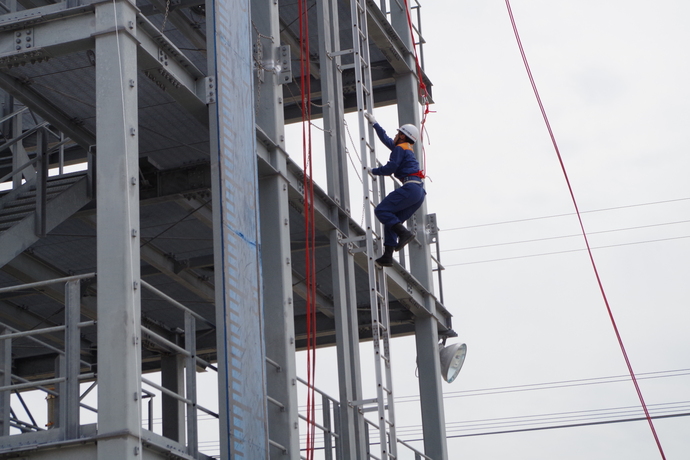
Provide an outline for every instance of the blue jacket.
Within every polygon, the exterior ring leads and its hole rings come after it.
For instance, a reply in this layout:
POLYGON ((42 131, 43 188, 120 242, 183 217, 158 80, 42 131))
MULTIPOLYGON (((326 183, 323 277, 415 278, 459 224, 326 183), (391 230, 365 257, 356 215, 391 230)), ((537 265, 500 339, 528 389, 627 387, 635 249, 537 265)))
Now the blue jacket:
POLYGON ((406 149, 399 145, 395 145, 393 139, 389 138, 384 129, 376 122, 373 126, 381 142, 392 151, 391 152, 388 163, 385 165, 371 170, 371 174, 384 176, 393 175, 400 180, 419 171, 419 164, 416 158, 413 150, 406 149))

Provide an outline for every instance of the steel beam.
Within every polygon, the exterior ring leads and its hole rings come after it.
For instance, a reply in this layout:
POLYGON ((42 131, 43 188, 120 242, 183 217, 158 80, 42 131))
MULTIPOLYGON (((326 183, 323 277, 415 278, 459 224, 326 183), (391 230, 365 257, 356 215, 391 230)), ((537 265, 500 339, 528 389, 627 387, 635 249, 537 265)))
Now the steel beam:
MULTIPOLYGON (((77 51, 93 48, 95 35, 101 33, 95 20, 93 7, 80 7, 64 11, 59 9, 48 13, 33 10, 30 16, 14 14, 0 17, 0 29, 4 25, 13 29, 7 32, 0 32, 0 67, 5 66, 20 65, 31 61, 73 53, 77 51), (31 32, 30 49, 22 44, 17 51, 15 31, 23 26, 31 32), (48 20, 54 17, 62 20, 48 20)), ((125 24, 119 24, 119 33, 133 33, 136 25, 137 52, 139 69, 149 78, 166 91, 203 124, 208 124, 208 114, 206 106, 208 89, 206 76, 166 37, 142 14, 138 14, 135 21, 125 24)), ((23 94, 27 87, 6 74, 0 81, 2 87, 33 109, 36 104, 29 95, 23 94)), ((78 132, 72 135, 69 121, 65 126, 55 125, 62 131, 85 148, 89 148, 87 137, 78 132)), ((46 113, 45 119, 53 121, 50 113, 46 113)), ((36 112, 43 117, 44 113, 36 112)))
MULTIPOLYGON (((197 47, 200 51, 205 51, 206 47, 206 41, 205 37, 198 28, 195 28, 188 17, 178 8, 173 7, 170 0, 153 0, 151 2, 160 13, 167 17, 167 21, 171 24, 190 41, 193 46, 197 47)), ((165 34, 165 29, 160 32, 165 34)))
POLYGON ((159 87, 163 88, 184 107, 192 115, 204 125, 209 125, 208 110, 206 105, 209 100, 206 76, 166 37, 160 33, 144 15, 139 14, 137 18, 137 38, 139 42, 138 52, 139 70, 156 83, 159 87))
POLYGON ((35 113, 43 119, 48 121, 71 139, 77 143, 86 150, 95 145, 95 137, 93 133, 73 121, 73 119, 62 110, 42 96, 38 92, 31 88, 29 84, 3 72, 0 72, 0 88, 13 96, 31 109, 35 113))
POLYGON ((154 245, 150 244, 146 244, 140 248, 141 258, 148 263, 167 276, 203 299, 210 302, 214 302, 215 296, 215 289, 211 282, 203 280, 191 271, 183 270, 176 270, 175 262, 154 245))

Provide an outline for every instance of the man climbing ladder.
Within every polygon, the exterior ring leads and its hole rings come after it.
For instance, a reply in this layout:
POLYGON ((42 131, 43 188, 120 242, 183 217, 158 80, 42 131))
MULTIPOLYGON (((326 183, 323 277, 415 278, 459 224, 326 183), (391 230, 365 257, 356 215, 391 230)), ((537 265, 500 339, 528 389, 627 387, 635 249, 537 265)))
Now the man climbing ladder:
POLYGON ((393 252, 400 250, 414 238, 415 234, 407 229, 403 223, 412 216, 423 203, 426 193, 423 186, 424 175, 420 168, 412 147, 419 137, 419 131, 417 127, 411 124, 405 124, 400 127, 394 139, 389 138, 385 131, 377 122, 373 114, 365 113, 365 117, 372 125, 382 143, 392 151, 388 161, 384 166, 370 169, 371 174, 381 176, 388 176, 393 175, 402 182, 403 186, 393 191, 384 198, 375 209, 375 213, 378 219, 384 226, 384 254, 375 261, 381 266, 393 266, 393 252))

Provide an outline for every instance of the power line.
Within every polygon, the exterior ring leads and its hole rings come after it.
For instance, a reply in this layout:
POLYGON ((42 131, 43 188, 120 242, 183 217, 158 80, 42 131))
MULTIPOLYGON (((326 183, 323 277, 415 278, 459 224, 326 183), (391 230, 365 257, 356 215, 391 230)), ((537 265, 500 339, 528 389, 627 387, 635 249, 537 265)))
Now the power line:
MULTIPOLYGON (((501 430, 485 431, 474 433, 447 434, 445 439, 451 439, 504 434, 510 434, 550 430, 559 429, 576 428, 601 425, 646 421, 647 417, 631 417, 622 419, 592 420, 579 423, 566 423, 544 426, 517 428, 501 430)), ((665 419, 690 416, 690 412, 683 412, 681 413, 668 413, 651 416, 652 419, 665 419)), ((424 441, 424 438, 404 439, 398 438, 407 443, 420 442, 424 441)), ((454 433, 461 431, 452 429, 447 431, 454 433)), ((410 433, 407 435, 418 435, 422 433, 410 433)), ((323 450, 324 446, 320 446, 316 449, 323 450)), ((370 443, 375 446, 378 443, 370 443)))
MULTIPOLYGON (((443 399, 451 399, 461 397, 468 397, 541 390, 597 385, 603 384, 629 382, 630 378, 628 374, 619 375, 547 382, 529 384, 495 387, 466 390, 451 392, 447 392, 443 394, 443 399)), ((678 369, 641 373, 637 376, 639 380, 645 380, 676 377, 690 376, 690 368, 678 369)), ((420 399, 418 395, 408 395, 395 398, 395 403, 400 404, 416 402, 420 399)), ((306 406, 300 406, 303 410, 306 406)))
MULTIPOLYGON (((451 264, 442 265, 446 268, 458 266, 470 265, 502 261, 527 258, 563 254, 576 252, 587 251, 586 247, 579 249, 567 250, 545 253, 531 254, 520 256, 483 260, 470 262, 451 264)), ((590 248, 594 250, 625 246, 650 243, 669 241, 690 238, 690 234, 686 236, 674 237, 652 240, 648 240, 635 242, 625 243, 595 247, 590 248)))
MULTIPOLYGON (((497 243, 485 245, 461 248, 445 249, 441 250, 441 252, 452 252, 457 251, 479 249, 493 247, 529 243, 577 237, 582 237, 581 233, 576 234, 566 235, 540 238, 535 239, 510 242, 497 243)), ((690 223, 690 220, 683 220, 681 221, 669 222, 631 227, 607 230, 595 232, 589 232, 589 235, 609 233, 656 227, 686 223, 690 223)))
MULTIPOLYGON (((522 426, 572 422, 576 421, 583 422, 589 422, 614 417, 630 417, 639 415, 640 406, 626 406, 624 407, 595 409, 576 411, 495 418, 489 419, 471 420, 452 422, 446 424, 447 431, 453 432, 468 431, 475 431, 481 428, 514 428, 522 426)), ((678 402, 653 404, 649 407, 654 407, 657 415, 669 415, 690 410, 690 401, 682 401, 678 402)), ((421 429, 421 424, 404 427, 400 427, 399 432, 408 431, 407 435, 419 433, 421 429)))
MULTIPOLYGON (((632 422, 642 421, 646 421, 647 417, 638 417, 634 418, 591 422, 572 424, 557 425, 544 427, 538 427, 509 430, 466 434, 462 434, 446 436, 446 439, 469 437, 504 434, 538 431, 567 428, 573 428, 598 425, 612 424, 632 422)), ((690 416, 690 412, 685 412, 687 413, 660 415, 650 417, 653 419, 662 419, 680 417, 690 416)), ((423 438, 419 439, 404 440, 406 443, 423 441, 423 438)))
MULTIPOLYGON (((576 215, 576 213, 563 213, 565 214, 560 214, 537 217, 495 222, 491 223, 479 224, 469 226, 457 227, 446 229, 440 229, 440 231, 452 231, 479 228, 490 226, 518 223, 539 220, 563 217, 576 215)), ((651 202, 613 207, 584 211, 580 211, 581 214, 601 212, 607 211, 646 206, 662 204, 683 201, 690 200, 690 197, 686 198, 682 198, 651 202)))
MULTIPOLYGON (((543 389, 564 388, 578 386, 585 386, 601 384, 625 382, 630 379, 629 375, 617 375, 609 376, 548 382, 529 384, 477 389, 444 393, 444 399, 448 398, 478 396, 497 394, 539 390, 543 389)), ((642 380, 685 376, 690 375, 690 368, 686 369, 681 369, 641 373, 638 378, 642 380)), ((415 395, 410 395, 396 398, 396 402, 409 402, 399 400, 413 398, 418 401, 419 397, 415 395)))

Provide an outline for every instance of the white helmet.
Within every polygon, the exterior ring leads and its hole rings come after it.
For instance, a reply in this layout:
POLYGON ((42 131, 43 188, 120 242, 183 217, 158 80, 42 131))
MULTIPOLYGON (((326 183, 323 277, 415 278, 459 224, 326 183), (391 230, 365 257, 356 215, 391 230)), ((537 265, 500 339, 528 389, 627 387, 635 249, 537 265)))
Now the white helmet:
POLYGON ((417 142, 417 140, 419 135, 419 131, 417 127, 411 124, 404 124, 397 130, 400 132, 413 142, 417 142))

